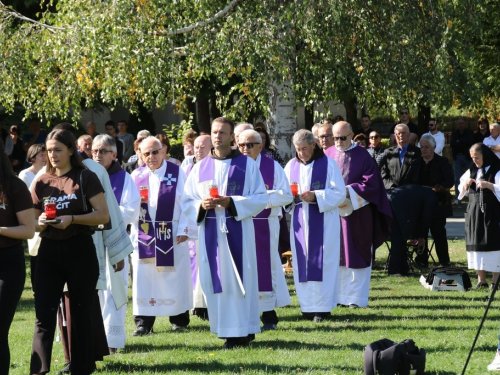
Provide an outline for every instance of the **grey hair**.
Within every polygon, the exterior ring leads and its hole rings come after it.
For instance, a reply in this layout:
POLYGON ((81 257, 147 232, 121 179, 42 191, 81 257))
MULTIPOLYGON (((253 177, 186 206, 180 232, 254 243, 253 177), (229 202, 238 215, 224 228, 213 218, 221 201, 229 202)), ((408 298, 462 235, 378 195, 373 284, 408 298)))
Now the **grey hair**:
POLYGON ((293 144, 296 145, 301 143, 305 141, 307 141, 309 145, 313 144, 315 141, 314 137, 311 131, 304 129, 300 129, 294 134, 293 139, 293 144))
POLYGON ((117 151, 116 142, 114 138, 109 135, 105 134, 101 134, 97 136, 96 136, 93 141, 93 146, 97 146, 99 145, 111 147, 111 150, 116 153, 117 151))
POLYGON ((398 124, 397 124, 394 129, 394 133, 396 132, 396 128, 399 127, 404 127, 409 133, 409 128, 406 124, 402 123, 398 124))
POLYGON ((500 124, 496 123, 493 123, 488 126, 490 127, 495 127, 500 129, 500 124))
POLYGON ((322 124, 318 123, 317 123, 312 126, 311 131, 313 134, 315 138, 317 138, 317 133, 315 136, 314 134, 316 130, 316 134, 318 131, 320 126, 322 126, 322 124))
POLYGON ((139 148, 141 150, 141 154, 142 152, 141 146, 146 144, 145 143, 148 141, 153 140, 156 145, 159 146, 160 150, 162 149, 163 145, 158 138, 155 137, 150 135, 150 136, 147 137, 140 143, 139 148))
POLYGON ((262 143, 262 138, 260 134, 256 131, 252 129, 246 129, 239 134, 240 141, 242 136, 249 137, 249 138, 252 137, 256 139, 259 143, 262 143))
POLYGON ((140 130, 137 135, 137 138, 143 137, 147 137, 151 136, 151 133, 147 130, 140 130))
POLYGON ((329 128, 333 130, 333 125, 329 123, 323 123, 321 124, 317 124, 318 126, 318 132, 319 130, 319 129, 325 127, 329 128))
POLYGON ((426 134, 427 135, 423 135, 420 140, 420 145, 422 141, 426 141, 430 143, 433 148, 437 147, 436 146, 436 142, 433 136, 426 134))

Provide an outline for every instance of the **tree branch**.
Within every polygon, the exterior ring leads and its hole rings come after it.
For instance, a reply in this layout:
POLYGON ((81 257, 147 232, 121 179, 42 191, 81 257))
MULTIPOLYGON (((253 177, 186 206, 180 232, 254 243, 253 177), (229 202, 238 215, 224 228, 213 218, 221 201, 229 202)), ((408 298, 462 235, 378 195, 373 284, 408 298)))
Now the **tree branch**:
POLYGON ((48 25, 26 17, 12 9, 9 8, 0 1, 0 13, 5 13, 9 16, 28 22, 32 23, 39 26, 49 29, 51 31, 60 30, 64 30, 64 28, 48 25))

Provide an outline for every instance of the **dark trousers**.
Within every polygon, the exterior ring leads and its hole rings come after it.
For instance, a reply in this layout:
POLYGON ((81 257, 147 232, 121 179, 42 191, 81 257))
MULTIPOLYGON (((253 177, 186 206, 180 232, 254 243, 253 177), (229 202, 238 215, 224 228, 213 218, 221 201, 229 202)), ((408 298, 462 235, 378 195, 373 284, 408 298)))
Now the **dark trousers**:
POLYGON ((0 375, 8 375, 10 366, 10 354, 8 342, 8 336, 10 327, 14 317, 15 312, 23 290, 26 276, 23 247, 21 244, 5 248, 0 249, 0 375))
MULTIPOLYGON (((96 290, 95 292, 92 305, 92 333, 94 340, 94 361, 102 361, 104 356, 109 355, 109 350, 100 307, 98 292, 96 290)), ((70 304, 71 304, 70 292, 65 292, 61 299, 61 304, 58 310, 58 321, 62 342, 65 359, 66 363, 71 362, 71 354, 72 350, 71 345, 71 331, 72 321, 70 304)))
POLYGON ((65 282, 68 286, 68 289, 72 296, 72 301, 70 305, 71 315, 71 351, 72 373, 86 375, 91 373, 95 370, 92 322, 92 303, 99 272, 98 262, 93 241, 91 235, 78 235, 66 240, 56 241, 42 238, 38 254, 37 269, 35 281, 35 310, 36 314, 35 331, 33 340, 30 371, 33 373, 50 372, 51 356, 55 330, 57 312, 65 282))
POLYGON ((277 325, 279 321, 279 318, 278 318, 275 310, 269 310, 271 311, 266 311, 262 313, 261 320, 264 325, 269 324, 275 324, 277 325))
POLYGON ((388 268, 388 272, 390 275, 395 274, 407 274, 409 271, 408 259, 408 255, 406 244, 406 238, 403 237, 399 224, 396 220, 393 220, 391 226, 391 246, 389 264, 388 268))
POLYGON ((445 224, 446 226, 446 216, 443 209, 438 211, 433 220, 430 227, 430 231, 433 238, 437 255, 440 263, 443 264, 450 262, 448 247, 447 234, 445 224))
MULTIPOLYGON (((134 316, 134 321, 137 327, 144 326, 148 331, 152 329, 155 322, 156 318, 155 316, 142 316, 134 316)), ((169 316, 169 323, 184 327, 188 326, 190 322, 190 318, 189 311, 187 311, 178 315, 173 316, 169 316)))
POLYGON ((287 214, 285 213, 283 209, 282 210, 282 217, 280 221, 280 228, 279 239, 278 248, 280 255, 280 256, 285 252, 290 250, 290 234, 286 217, 287 214))
POLYGON ((30 256, 30 279, 32 287, 33 292, 34 291, 34 287, 36 270, 37 260, 37 256, 30 256))

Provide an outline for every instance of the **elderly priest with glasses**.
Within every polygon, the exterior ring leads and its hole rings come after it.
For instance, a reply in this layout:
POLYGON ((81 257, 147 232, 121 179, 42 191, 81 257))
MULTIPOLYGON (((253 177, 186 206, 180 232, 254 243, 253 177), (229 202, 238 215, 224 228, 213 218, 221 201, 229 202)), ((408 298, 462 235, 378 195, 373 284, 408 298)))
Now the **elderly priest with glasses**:
POLYGON ((149 136, 140 143, 141 156, 146 165, 132 172, 132 176, 141 196, 141 205, 138 219, 132 225, 131 234, 134 250, 132 257, 133 271, 133 313, 137 328, 133 335, 138 336, 151 333, 156 316, 168 316, 174 331, 186 328, 189 323, 189 311, 193 305, 193 294, 191 282, 189 249, 187 240, 197 240, 197 227, 182 213, 179 202, 185 187, 186 175, 180 167, 164 160, 161 154, 162 145, 156 137, 149 136))
POLYGON ((353 132, 350 123, 344 121, 335 123, 333 131, 335 145, 327 150, 325 154, 333 159, 340 169, 346 188, 346 201, 339 207, 346 209, 340 211, 341 232, 340 237, 340 267, 337 287, 339 304, 352 308, 367 307, 370 285, 372 262, 372 254, 384 241, 388 235, 392 216, 390 207, 379 170, 374 160, 365 149, 352 142, 353 132))
POLYGON ((291 225, 290 232, 295 285, 301 310, 304 317, 319 323, 325 319, 337 305, 336 290, 339 265, 340 225, 337 207, 344 201, 346 191, 342 176, 335 162, 324 154, 323 150, 315 147, 315 140, 313 135, 309 130, 301 129, 294 134, 293 141, 296 152, 296 157, 289 161, 284 170, 290 183, 295 198, 291 213, 291 225))

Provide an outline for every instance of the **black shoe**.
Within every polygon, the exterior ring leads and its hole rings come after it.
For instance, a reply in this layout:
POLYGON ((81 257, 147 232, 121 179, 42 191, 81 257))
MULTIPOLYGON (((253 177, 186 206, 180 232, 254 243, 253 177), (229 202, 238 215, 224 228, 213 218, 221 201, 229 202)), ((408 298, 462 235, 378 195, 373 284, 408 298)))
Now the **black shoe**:
MULTIPOLYGON (((494 283, 493 283, 489 285, 489 290, 492 291, 494 289, 495 285, 494 283)), ((499 290, 498 287, 497 290, 499 290)))
POLYGON ((313 319, 313 322, 318 323, 319 323, 325 320, 325 317, 321 315, 315 315, 313 319))
POLYGON ((208 320, 209 318, 208 313, 208 309, 206 308, 194 308, 192 314, 199 317, 200 319, 204 320, 208 320))
POLYGON ((440 264, 442 265, 440 266, 448 268, 452 267, 451 263, 449 262, 445 262, 440 264))
POLYGON ((349 304, 349 309, 356 309, 360 307, 356 304, 349 304))
POLYGON ((244 347, 248 346, 250 341, 251 341, 255 338, 255 334, 251 340, 250 338, 251 334, 246 337, 237 337, 229 338, 225 339, 225 341, 223 347, 226 350, 228 350, 239 347, 244 347))
POLYGON ((150 334, 154 333, 152 328, 148 330, 147 328, 143 326, 139 326, 133 333, 133 336, 142 336, 150 334))
POLYGON ((58 371, 58 374, 70 374, 71 372, 71 362, 67 362, 69 363, 65 363, 65 365, 62 369, 58 371))
POLYGON ((261 329, 261 332, 273 330, 276 330, 277 329, 277 325, 276 324, 272 324, 268 323, 266 325, 265 323, 261 329))
POLYGON ((473 288, 474 290, 485 289, 489 289, 489 285, 488 283, 484 283, 478 282, 474 288, 473 288))

